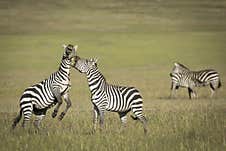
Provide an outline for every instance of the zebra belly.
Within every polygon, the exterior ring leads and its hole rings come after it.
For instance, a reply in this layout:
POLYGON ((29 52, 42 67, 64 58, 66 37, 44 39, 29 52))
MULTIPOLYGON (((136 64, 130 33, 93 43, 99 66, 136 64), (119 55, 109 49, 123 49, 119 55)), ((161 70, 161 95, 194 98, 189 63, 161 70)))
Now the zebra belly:
POLYGON ((94 103, 96 107, 97 106, 99 109, 113 112, 125 112, 131 109, 129 108, 131 107, 123 107, 122 104, 123 106, 122 102, 119 106, 119 103, 115 103, 115 101, 110 103, 110 101, 105 99, 103 100, 97 100, 93 99, 92 101, 93 105, 94 103))
POLYGON ((106 111, 115 112, 126 112, 131 110, 131 108, 125 109, 121 109, 117 110, 110 108, 106 107, 105 111, 106 109, 106 111))
POLYGON ((123 99, 119 100, 114 99, 116 100, 110 100, 106 101, 108 102, 105 109, 108 111, 117 112, 125 112, 129 110, 130 110, 131 106, 132 105, 127 104, 126 100, 123 99))
POLYGON ((50 99, 40 100, 34 99, 36 98, 31 98, 33 106, 34 107, 37 109, 40 109, 49 108, 55 105, 57 102, 56 98, 50 99))
POLYGON ((36 115, 46 115, 46 113, 48 109, 48 107, 40 109, 35 107, 37 106, 33 105, 33 113, 36 115))
POLYGON ((126 112, 130 110, 131 109, 131 105, 138 100, 140 100, 141 97, 139 92, 136 88, 132 87, 128 87, 118 86, 119 87, 114 87, 111 92, 107 95, 108 100, 107 101, 108 103, 106 107, 106 110, 110 111, 119 112, 126 112))

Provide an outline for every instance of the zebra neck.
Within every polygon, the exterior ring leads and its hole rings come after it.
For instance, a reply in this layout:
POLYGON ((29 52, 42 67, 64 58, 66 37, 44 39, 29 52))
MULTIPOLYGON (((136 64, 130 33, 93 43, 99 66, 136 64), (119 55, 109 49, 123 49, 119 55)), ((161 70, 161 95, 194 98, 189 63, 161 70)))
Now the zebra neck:
POLYGON ((182 70, 182 71, 178 73, 182 74, 186 74, 184 75, 190 74, 191 71, 189 70, 182 70))
POLYGON ((93 95, 100 92, 101 90, 102 92, 105 85, 106 85, 106 81, 104 77, 100 71, 96 68, 97 69, 92 70, 87 74, 87 78, 90 90, 93 95))
POLYGON ((70 75, 70 69, 71 67, 70 63, 71 63, 69 59, 62 59, 59 69, 59 73, 60 71, 63 75, 68 76, 70 75))

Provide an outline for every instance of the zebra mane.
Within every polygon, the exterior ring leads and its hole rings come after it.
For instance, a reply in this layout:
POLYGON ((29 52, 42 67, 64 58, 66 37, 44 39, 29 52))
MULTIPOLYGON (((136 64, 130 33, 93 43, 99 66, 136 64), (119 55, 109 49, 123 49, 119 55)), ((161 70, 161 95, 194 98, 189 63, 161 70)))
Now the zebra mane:
POLYGON ((177 62, 173 64, 177 67, 178 66, 183 68, 187 70, 191 70, 189 68, 182 64, 178 62, 177 62))
POLYGON ((105 77, 99 69, 97 65, 97 63, 95 63, 95 69, 93 69, 97 72, 103 77, 104 81, 107 81, 105 77))

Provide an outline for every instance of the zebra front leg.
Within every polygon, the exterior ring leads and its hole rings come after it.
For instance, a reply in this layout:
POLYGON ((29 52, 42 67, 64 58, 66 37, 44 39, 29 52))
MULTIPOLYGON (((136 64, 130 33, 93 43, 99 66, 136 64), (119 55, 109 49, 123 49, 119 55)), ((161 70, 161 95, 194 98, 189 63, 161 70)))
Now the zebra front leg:
POLYGON ((177 85, 172 83, 171 88, 170 98, 175 98, 177 90, 178 90, 179 86, 177 86, 177 85))
POLYGON ((191 97, 192 89, 190 88, 188 88, 189 99, 193 98, 191 97))
POLYGON ((98 117, 99 112, 96 106, 94 106, 93 115, 93 132, 97 131, 96 130, 97 125, 98 117))
POLYGON ((170 100, 172 98, 174 94, 173 83, 171 83, 171 89, 170 96, 170 100))
POLYGON ((192 94, 193 98, 197 98, 198 97, 196 92, 193 90, 192 94))
POLYGON ((71 101, 69 97, 69 93, 67 93, 63 96, 66 103, 66 107, 64 111, 60 114, 59 119, 60 120, 64 119, 63 118, 66 114, 68 110, 71 106, 71 101))
POLYGON ((99 111, 100 119, 100 123, 99 121, 100 127, 100 131, 104 130, 103 129, 104 123, 104 111, 99 111))
POLYGON ((63 100, 62 102, 62 98, 60 93, 60 89, 59 88, 55 88, 54 90, 53 88, 53 93, 57 100, 57 104, 52 114, 52 118, 55 118, 57 115, 59 109, 62 104, 63 100))
POLYGON ((126 117, 127 113, 128 112, 120 112, 118 113, 121 121, 122 126, 125 127, 127 120, 127 115, 126 117))
POLYGON ((196 93, 193 89, 189 87, 188 90, 189 95, 189 99, 196 98, 197 97, 196 93))
POLYGON ((126 116, 128 112, 120 112, 118 113, 121 121, 121 127, 119 131, 123 131, 126 126, 127 120, 127 116, 126 116))

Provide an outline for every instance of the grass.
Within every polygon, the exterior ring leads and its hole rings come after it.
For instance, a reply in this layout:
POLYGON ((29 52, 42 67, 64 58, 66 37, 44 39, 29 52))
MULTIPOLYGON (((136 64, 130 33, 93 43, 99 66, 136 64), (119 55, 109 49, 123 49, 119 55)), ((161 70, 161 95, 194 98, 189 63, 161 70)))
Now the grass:
POLYGON ((0 43, 1 47, 0 54, 0 140, 1 150, 130 150, 168 150, 198 150, 226 150, 226 115, 225 111, 226 99, 225 89, 226 73, 225 69, 226 47, 225 41, 226 27, 226 1, 222 0, 213 1, 209 0, 204 1, 198 0, 184 0, 178 1, 174 0, 166 1, 162 0, 150 1, 117 0, 97 1, 88 0, 78 1, 66 0, 58 2, 51 0, 36 1, 18 0, 0 1, 0 43), (73 70, 71 76, 73 86, 71 90, 72 107, 62 122, 50 118, 53 108, 49 110, 42 126, 42 130, 37 133, 31 124, 27 130, 23 130, 20 125, 12 132, 10 128, 12 121, 19 109, 19 99, 24 89, 29 86, 46 78, 57 69, 63 52, 61 47, 63 43, 79 44, 78 55, 82 57, 98 57, 100 69, 110 83, 122 85, 135 86, 140 90, 144 98, 144 112, 148 119, 149 132, 147 136, 143 136, 143 130, 140 123, 128 119, 127 127, 121 132, 118 115, 114 113, 107 113, 105 120, 105 128, 102 133, 91 134, 92 124, 92 106, 90 102, 90 96, 85 76, 73 70), (190 101, 188 97, 187 90, 183 89, 179 91, 175 100, 169 100, 170 79, 169 75, 174 61, 179 61, 194 70, 206 68, 214 68, 220 73, 223 85, 214 99, 209 99, 210 91, 206 88, 197 89, 199 99, 190 101))

